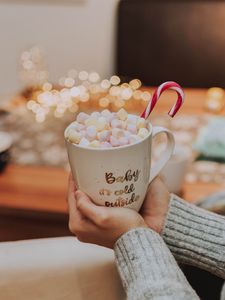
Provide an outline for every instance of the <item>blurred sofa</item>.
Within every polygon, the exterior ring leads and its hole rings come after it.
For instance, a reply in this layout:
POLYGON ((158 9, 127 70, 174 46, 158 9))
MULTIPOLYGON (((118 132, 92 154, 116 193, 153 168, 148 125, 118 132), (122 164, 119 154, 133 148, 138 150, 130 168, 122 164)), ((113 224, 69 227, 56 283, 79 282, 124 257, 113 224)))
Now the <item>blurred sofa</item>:
POLYGON ((56 238, 0 243, 0 299, 3 300, 89 300, 112 300, 125 299, 125 295, 114 263, 113 254, 111 250, 93 245, 81 243, 73 237, 64 237, 62 238, 56 238))
POLYGON ((152 86, 157 86, 162 82, 169 80, 178 81, 183 87, 207 87, 216 86, 225 87, 225 58, 224 54, 225 50, 225 1, 213 0, 145 0, 121 0, 119 4, 118 13, 117 36, 117 74, 122 75, 126 81, 135 78, 139 78, 144 84, 152 86))

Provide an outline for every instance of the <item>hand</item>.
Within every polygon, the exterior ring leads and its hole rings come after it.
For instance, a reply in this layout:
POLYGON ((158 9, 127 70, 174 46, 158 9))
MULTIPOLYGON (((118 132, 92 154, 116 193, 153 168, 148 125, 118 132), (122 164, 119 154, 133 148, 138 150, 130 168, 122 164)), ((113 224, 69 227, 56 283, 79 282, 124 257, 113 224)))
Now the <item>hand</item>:
POLYGON ((69 213, 69 225, 70 231, 76 235, 78 239, 83 242, 92 243, 111 248, 113 248, 115 243, 118 239, 118 238, 131 229, 138 227, 147 227, 147 226, 142 217, 138 213, 131 209, 127 208, 108 208, 103 206, 99 206, 93 203, 87 195, 80 191, 75 191, 74 184, 71 178, 70 180, 68 193, 69 213))
POLYGON ((155 179, 152 182, 149 186, 146 197, 141 209, 140 213, 149 227, 155 231, 160 234, 163 228, 167 213, 168 209, 170 195, 165 185, 159 177, 155 179))

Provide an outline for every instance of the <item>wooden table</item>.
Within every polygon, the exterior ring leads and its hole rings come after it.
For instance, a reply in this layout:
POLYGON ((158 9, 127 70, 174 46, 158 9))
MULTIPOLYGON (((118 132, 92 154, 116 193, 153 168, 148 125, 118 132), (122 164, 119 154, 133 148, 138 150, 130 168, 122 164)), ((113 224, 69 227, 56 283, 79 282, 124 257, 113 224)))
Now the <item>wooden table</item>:
MULTIPOLYGON (((28 238, 55 236, 65 235, 69 234, 67 227, 67 208, 66 199, 68 172, 62 169, 46 167, 9 165, 5 172, 0 175, 0 240, 8 240, 28 238)), ((196 183, 192 184, 185 183, 183 187, 183 198, 193 203, 200 198, 218 190, 225 188, 225 185, 196 183)), ((190 89, 186 89, 186 101, 180 113, 193 114, 200 114, 204 113, 203 107, 206 91, 201 89, 196 90, 190 89)), ((156 106, 155 113, 167 112, 174 100, 174 94, 168 92, 166 96, 164 95, 160 101, 156 106)), ((224 110, 221 114, 225 114, 224 110)))

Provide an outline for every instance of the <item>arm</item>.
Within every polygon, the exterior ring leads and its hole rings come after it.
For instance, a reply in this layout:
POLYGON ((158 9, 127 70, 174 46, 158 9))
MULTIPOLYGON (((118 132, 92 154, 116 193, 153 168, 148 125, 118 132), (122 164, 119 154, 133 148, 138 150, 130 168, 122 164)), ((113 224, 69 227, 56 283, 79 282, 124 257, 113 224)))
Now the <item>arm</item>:
POLYGON ((129 300, 171 300, 175 299, 192 300, 198 299, 195 293, 187 282, 184 276, 175 261, 172 255, 159 235, 153 231, 147 228, 147 225, 139 214, 133 210, 126 208, 109 208, 95 205, 88 196, 80 191, 74 192, 72 181, 69 187, 68 199, 69 207, 69 226, 71 231, 76 234, 80 241, 92 243, 111 248, 115 247, 116 260, 124 286, 128 294, 129 300))
POLYGON ((170 200, 169 207, 164 227, 162 232, 162 236, 164 240, 177 260, 180 262, 201 268, 225 279, 225 218, 221 216, 199 208, 184 201, 175 195, 171 195, 170 200))
POLYGON ((175 299, 192 300, 199 299, 198 297, 187 281, 172 255, 159 235, 150 229, 139 228, 131 230, 120 237, 114 247, 116 262, 121 278, 129 300, 151 300, 175 299))

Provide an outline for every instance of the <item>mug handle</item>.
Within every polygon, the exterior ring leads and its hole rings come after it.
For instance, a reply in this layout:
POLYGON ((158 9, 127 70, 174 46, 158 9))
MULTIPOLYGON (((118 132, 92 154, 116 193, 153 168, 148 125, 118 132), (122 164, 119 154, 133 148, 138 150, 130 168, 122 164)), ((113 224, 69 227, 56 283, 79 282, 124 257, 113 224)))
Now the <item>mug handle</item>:
POLYGON ((155 163, 151 170, 150 175, 149 183, 151 183, 154 178, 157 177, 171 157, 173 153, 175 145, 175 142, 174 137, 171 131, 163 127, 158 126, 154 126, 156 127, 153 127, 152 138, 161 133, 165 133, 167 137, 167 143, 166 148, 162 154, 160 160, 155 163))

